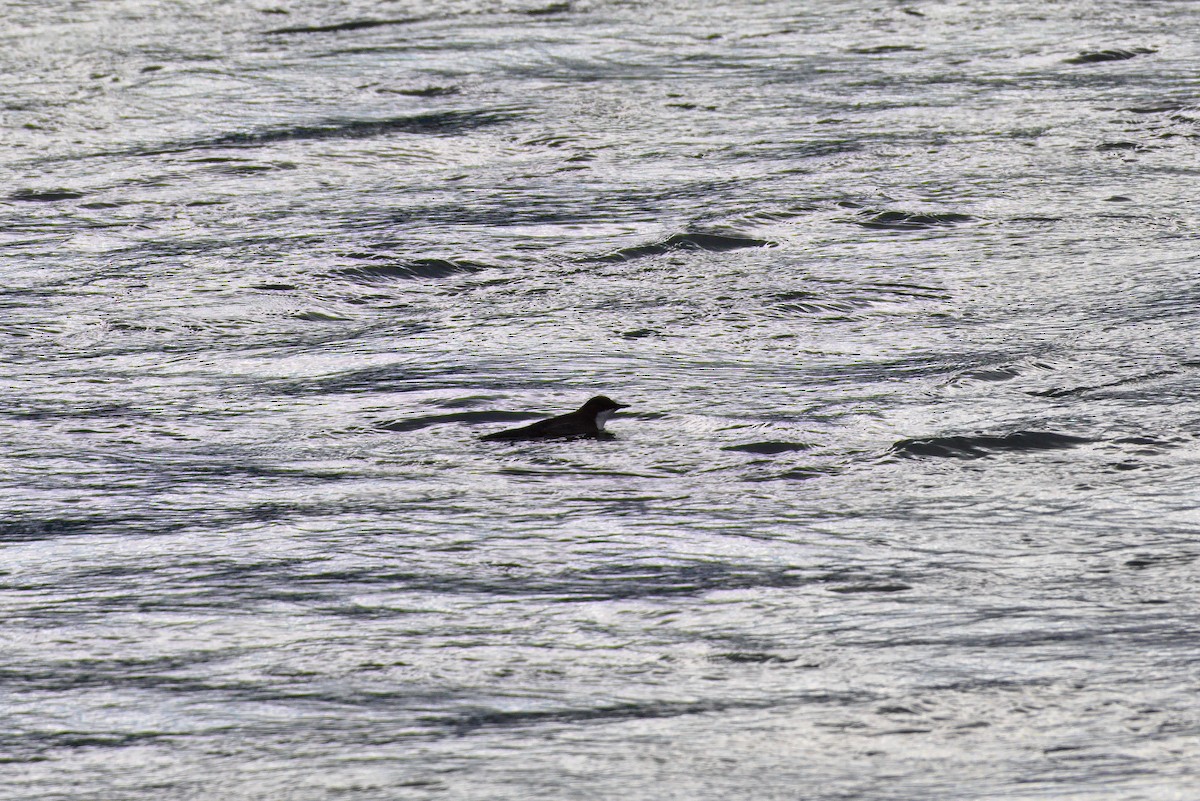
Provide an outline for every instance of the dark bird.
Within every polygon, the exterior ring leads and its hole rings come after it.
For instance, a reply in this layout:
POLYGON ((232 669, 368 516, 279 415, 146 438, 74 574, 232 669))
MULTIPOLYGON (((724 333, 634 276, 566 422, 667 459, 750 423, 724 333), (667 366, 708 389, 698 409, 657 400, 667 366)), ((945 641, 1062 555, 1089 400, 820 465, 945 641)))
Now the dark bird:
POLYGON ((485 435, 481 439, 487 441, 508 441, 580 438, 602 439, 611 438, 612 434, 604 430, 605 423, 618 410, 629 406, 618 403, 605 396, 601 395, 592 398, 576 411, 536 422, 524 427, 500 431, 485 435))

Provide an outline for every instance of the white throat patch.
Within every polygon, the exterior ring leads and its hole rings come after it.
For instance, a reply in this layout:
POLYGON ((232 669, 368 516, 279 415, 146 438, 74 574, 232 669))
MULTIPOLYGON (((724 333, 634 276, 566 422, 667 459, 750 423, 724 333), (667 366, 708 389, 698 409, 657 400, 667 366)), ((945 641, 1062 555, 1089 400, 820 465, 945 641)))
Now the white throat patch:
POLYGON ((606 422, 611 418, 615 411, 613 410, 597 412, 596 417, 596 426, 599 431, 604 431, 606 422))

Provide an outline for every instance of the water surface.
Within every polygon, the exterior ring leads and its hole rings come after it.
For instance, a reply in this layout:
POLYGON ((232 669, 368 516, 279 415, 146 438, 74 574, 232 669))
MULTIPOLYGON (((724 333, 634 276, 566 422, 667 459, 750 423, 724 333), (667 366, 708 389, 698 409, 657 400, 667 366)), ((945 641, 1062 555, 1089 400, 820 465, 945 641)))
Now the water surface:
POLYGON ((1197 18, 1184 3, 1087 3, 617 2, 188 4, 127 0, 107 3, 10 3, 0 43, 2 307, 0 495, 5 789, 10 799, 424 799, 428 798, 1187 799, 1197 780, 1197 484, 1200 480, 1197 243, 1197 18), (603 442, 480 443, 480 434, 573 408, 600 391, 630 405, 603 442))

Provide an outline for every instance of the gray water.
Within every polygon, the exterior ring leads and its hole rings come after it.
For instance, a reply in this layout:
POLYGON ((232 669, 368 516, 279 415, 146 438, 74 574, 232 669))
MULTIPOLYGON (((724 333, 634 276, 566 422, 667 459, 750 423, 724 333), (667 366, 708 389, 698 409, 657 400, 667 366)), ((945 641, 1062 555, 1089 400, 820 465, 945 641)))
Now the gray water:
POLYGON ((1200 208, 1200 16, 1188 2, 621 2, 111 2, 6 2, 0 51, 3 444, 0 450, 1 799, 131 799, 1194 799, 1200 796, 1200 603, 1196 598, 1200 484, 1200 208), (480 435, 573 408, 599 392, 632 406, 609 423, 612 441, 490 443, 480 435))

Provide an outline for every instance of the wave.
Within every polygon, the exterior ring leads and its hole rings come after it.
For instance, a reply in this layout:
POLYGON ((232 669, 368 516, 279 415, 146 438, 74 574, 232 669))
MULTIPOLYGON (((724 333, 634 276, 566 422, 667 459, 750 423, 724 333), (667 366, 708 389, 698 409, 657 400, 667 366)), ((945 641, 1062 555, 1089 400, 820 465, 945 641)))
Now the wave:
POLYGON ((567 13, 572 12, 572 7, 570 2, 555 2, 543 7, 529 10, 522 12, 528 16, 543 16, 567 13))
POLYGON ((410 17, 406 18, 371 20, 356 20, 332 24, 288 27, 269 30, 264 32, 265 35, 279 35, 336 32, 360 30, 389 26, 405 25, 425 21, 428 17, 410 17))
POLYGON ((1027 451, 1067 449, 1095 441, 1091 439, 1053 432, 1018 431, 1005 435, 978 435, 904 439, 892 445, 890 452, 899 456, 912 457, 927 456, 969 459, 984 457, 996 452, 1011 451, 1027 451))
POLYGON ((811 450, 812 446, 808 444, 782 441, 767 441, 722 447, 723 451, 743 452, 756 454, 771 455, 788 452, 811 450))
POLYGON ((352 139, 369 138, 397 133, 426 134, 452 134, 506 122, 514 117, 509 111, 448 111, 371 120, 334 121, 322 124, 280 127, 254 132, 235 132, 199 142, 199 144, 215 147, 253 145, 283 141, 346 138, 352 139))
POLYGON ((16 543, 41 541, 66 536, 87 535, 92 534, 105 523, 110 521, 104 518, 46 518, 42 519, 13 519, 0 523, 0 543, 16 543))
POLYGON ((11 201, 26 202, 52 202, 82 198, 86 193, 68 189, 58 188, 41 190, 31 189, 23 189, 13 192, 6 198, 11 201))
MULTIPOLYGON (((422 718, 423 723, 452 728, 459 736, 481 729, 485 729, 557 724, 609 723, 630 720, 647 720, 739 710, 768 709, 778 707, 780 703, 833 705, 840 706, 861 703, 875 695, 862 691, 831 691, 813 690, 790 695, 786 700, 776 697, 760 700, 739 700, 717 699, 697 701, 651 701, 618 703, 587 708, 570 708, 514 710, 482 710, 456 715, 432 715, 422 718)), ((787 664, 796 660, 783 658, 776 661, 787 664)))
POLYGON ((369 120, 334 120, 315 124, 272 127, 255 131, 233 132, 206 138, 168 144, 115 155, 160 155, 206 149, 258 147, 283 142, 334 139, 367 139, 395 134, 440 135, 457 135, 483 128, 508 122, 516 118, 517 114, 511 109, 492 109, 488 110, 447 111, 369 120))
POLYGON ((454 275, 475 273, 487 269, 489 265, 468 261, 430 258, 404 261, 393 261, 392 257, 376 253, 343 253, 348 258, 377 260, 385 263, 348 267, 334 271, 332 275, 366 283, 375 283, 394 280, 430 279, 443 278, 454 275))
POLYGON ((1140 55, 1151 54, 1158 51, 1150 48, 1139 47, 1127 50, 1123 49, 1108 49, 1096 51, 1082 51, 1075 56, 1063 60, 1065 64, 1085 64, 1125 60, 1131 59, 1140 55))
POLYGON ((379 428, 395 432, 404 432, 418 430, 436 425, 455 422, 476 423, 505 422, 522 421, 538 416, 526 413, 516 412, 490 411, 474 411, 425 416, 394 421, 380 424, 379 428))
POLYGON ((950 226, 976 220, 974 216, 958 213, 916 213, 897 211, 861 212, 859 218, 850 221, 866 228, 901 230, 916 230, 950 226))
POLYGON ((660 255, 680 250, 723 252, 748 248, 770 247, 777 246, 775 242, 740 235, 697 232, 687 232, 673 235, 659 242, 625 248, 591 259, 598 262, 620 262, 644 257, 660 255))

